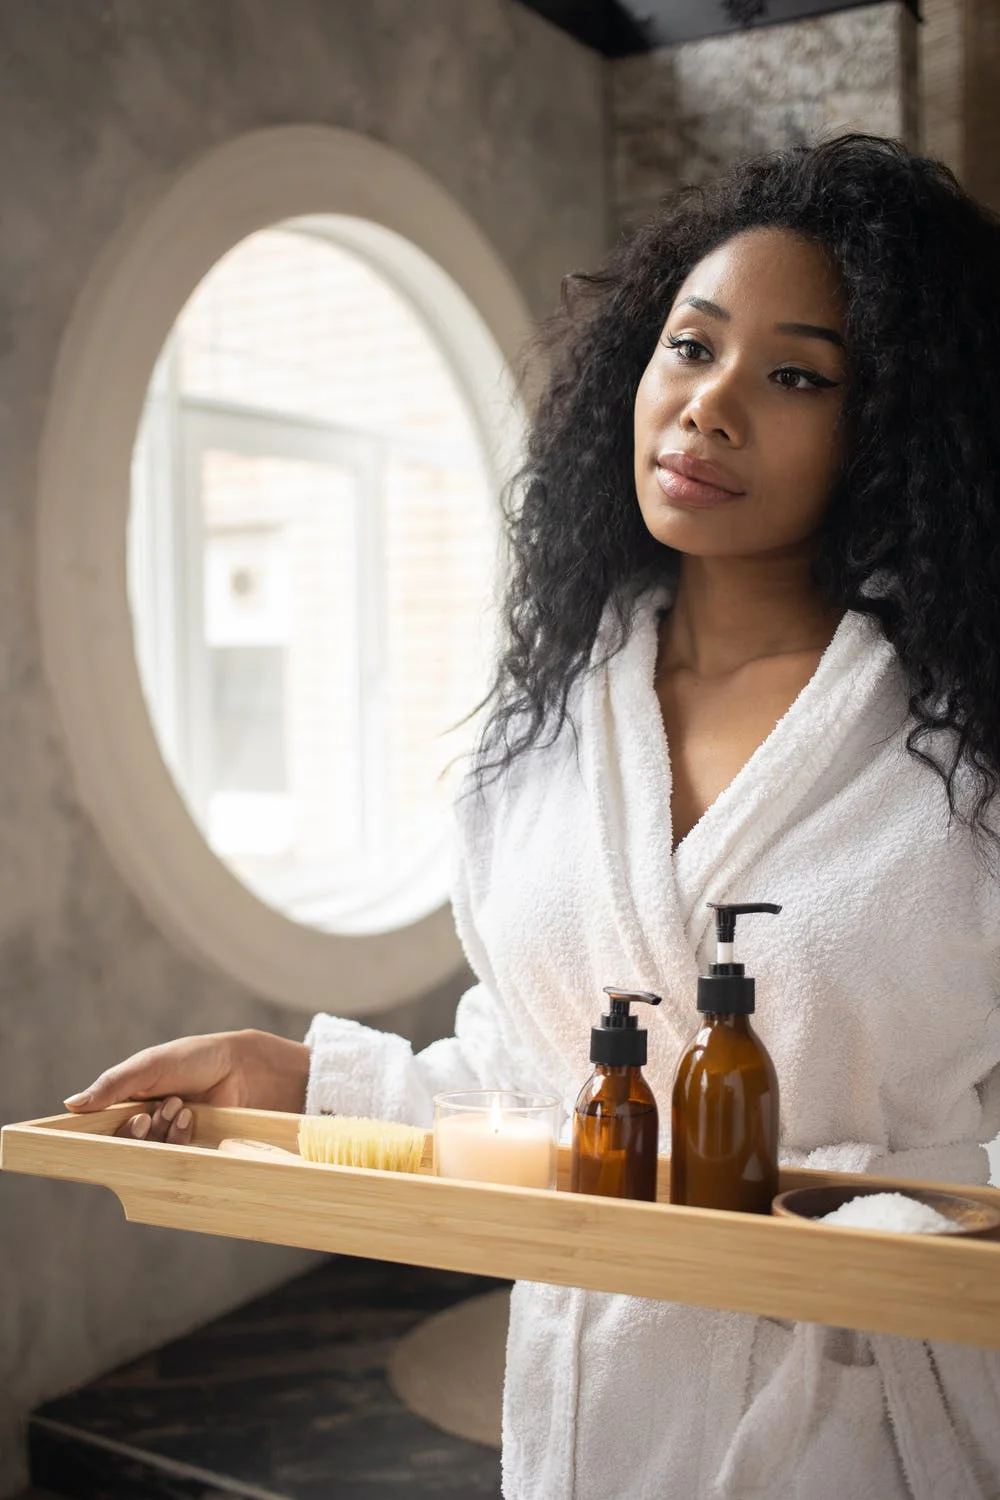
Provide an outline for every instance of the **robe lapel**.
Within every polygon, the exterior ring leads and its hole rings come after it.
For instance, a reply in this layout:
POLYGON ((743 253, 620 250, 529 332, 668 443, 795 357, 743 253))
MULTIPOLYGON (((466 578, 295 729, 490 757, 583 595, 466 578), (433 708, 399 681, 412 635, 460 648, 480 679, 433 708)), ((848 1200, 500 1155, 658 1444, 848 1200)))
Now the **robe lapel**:
MULTIPOLYGON (((672 854, 670 757, 654 683, 657 648, 657 609, 670 598, 663 588, 647 595, 640 605, 627 643, 607 665, 589 674, 582 689, 581 769, 588 788, 598 847, 599 908, 611 913, 612 930, 606 945, 625 970, 613 981, 655 990, 664 997, 655 1026, 669 1052, 689 1041, 699 965, 696 954, 713 921, 706 901, 725 899, 771 840, 792 821, 803 798, 843 748, 859 718, 897 664, 895 653, 869 616, 847 611, 811 678, 777 726, 672 854)), ((746 891, 746 899, 781 899, 782 892, 746 891)))
POLYGON ((671 851, 669 755, 653 684, 657 649, 657 610, 666 596, 661 590, 641 602, 627 643, 608 664, 591 673, 584 683, 582 705, 581 767, 588 789, 597 840, 601 899, 596 909, 610 911, 614 933, 626 970, 615 982, 651 989, 663 996, 663 1003, 647 1022, 651 1034, 667 1032, 662 1044, 674 1055, 689 1040, 697 972, 695 952, 687 938, 677 896, 671 851))
MULTIPOLYGON (((857 723, 898 663, 894 652, 871 617, 850 610, 844 615, 814 674, 771 733, 680 844, 673 858, 678 911, 695 954, 714 920, 706 901, 726 899, 771 840, 793 821, 804 796, 840 754, 857 723)), ((743 890, 746 900, 782 900, 782 892, 743 890)), ((649 713, 659 718, 659 705, 654 691, 649 713)))

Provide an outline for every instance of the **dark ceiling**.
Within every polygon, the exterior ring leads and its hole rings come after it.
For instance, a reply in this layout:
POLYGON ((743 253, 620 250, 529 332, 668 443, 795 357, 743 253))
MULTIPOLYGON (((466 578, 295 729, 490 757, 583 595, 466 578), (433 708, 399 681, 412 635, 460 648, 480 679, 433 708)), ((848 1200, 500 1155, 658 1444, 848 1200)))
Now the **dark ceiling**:
MULTIPOLYGON (((648 51, 661 46, 773 24, 855 8, 872 0, 517 0, 579 40, 609 58, 648 51)), ((905 0, 910 10, 919 17, 919 0, 905 0)))

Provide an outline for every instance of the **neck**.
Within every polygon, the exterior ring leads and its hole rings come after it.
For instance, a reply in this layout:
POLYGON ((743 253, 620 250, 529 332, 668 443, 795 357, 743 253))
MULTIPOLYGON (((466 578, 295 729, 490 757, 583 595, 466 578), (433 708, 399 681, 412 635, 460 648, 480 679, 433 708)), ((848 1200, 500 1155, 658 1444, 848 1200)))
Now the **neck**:
POLYGON ((841 615, 824 604, 810 576, 811 554, 799 553, 758 557, 683 557, 675 601, 662 629, 659 673, 686 669, 703 678, 725 677, 756 659, 797 653, 823 651, 832 638, 841 615))

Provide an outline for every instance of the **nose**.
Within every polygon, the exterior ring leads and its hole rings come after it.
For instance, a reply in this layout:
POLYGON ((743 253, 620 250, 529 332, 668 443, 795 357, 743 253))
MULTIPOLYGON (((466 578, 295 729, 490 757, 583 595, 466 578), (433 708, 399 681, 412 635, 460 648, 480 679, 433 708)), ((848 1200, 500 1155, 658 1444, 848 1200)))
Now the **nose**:
POLYGON ((742 447, 745 442, 747 422, 735 386, 735 372, 722 370, 716 366, 711 371, 707 370, 692 392, 681 413, 680 424, 683 430, 691 432, 697 431, 700 435, 720 437, 732 448, 742 447))

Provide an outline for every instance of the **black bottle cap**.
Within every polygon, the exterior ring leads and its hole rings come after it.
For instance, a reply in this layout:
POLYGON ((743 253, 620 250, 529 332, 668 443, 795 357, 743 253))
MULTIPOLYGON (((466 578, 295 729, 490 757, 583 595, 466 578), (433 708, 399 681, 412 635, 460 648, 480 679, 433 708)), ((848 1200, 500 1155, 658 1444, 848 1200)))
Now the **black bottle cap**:
POLYGON ((629 1006, 634 1000, 658 1006, 662 998, 650 992, 628 990, 612 986, 605 986, 604 991, 610 998, 609 1014, 601 1016, 601 1024, 591 1029, 590 1061, 607 1066, 644 1066, 647 1060, 647 1031, 638 1028, 637 1018, 630 1013, 629 1006))
POLYGON ((752 976, 746 976, 744 964, 732 960, 731 951, 735 938, 736 917, 741 914, 763 912, 778 914, 782 908, 772 903, 761 903, 737 905, 708 902, 708 906, 716 912, 717 943, 720 947, 717 956, 722 960, 709 965, 709 974, 699 976, 697 990, 697 1007, 699 1012, 724 1015, 751 1014, 755 1009, 755 982, 752 976))

